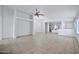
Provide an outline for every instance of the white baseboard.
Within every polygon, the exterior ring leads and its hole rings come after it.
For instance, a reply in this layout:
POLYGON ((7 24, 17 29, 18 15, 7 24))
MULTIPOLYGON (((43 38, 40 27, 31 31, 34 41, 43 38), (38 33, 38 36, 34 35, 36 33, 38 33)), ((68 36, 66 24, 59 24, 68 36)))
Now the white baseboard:
POLYGON ((15 38, 9 37, 7 38, 2 38, 2 40, 13 40, 15 38))
POLYGON ((24 37, 31 36, 33 34, 27 34, 29 35, 24 35, 13 37, 2 38, 1 40, 13 40, 17 38, 24 37))
POLYGON ((24 37, 31 36, 33 34, 30 34, 26 35, 16 36, 16 38, 24 37))

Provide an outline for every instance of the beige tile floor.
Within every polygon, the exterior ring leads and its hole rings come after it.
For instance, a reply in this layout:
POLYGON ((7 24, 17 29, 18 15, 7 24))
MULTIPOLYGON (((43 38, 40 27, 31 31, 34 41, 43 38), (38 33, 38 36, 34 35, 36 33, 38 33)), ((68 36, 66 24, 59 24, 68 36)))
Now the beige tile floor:
POLYGON ((60 36, 56 34, 52 33, 48 33, 46 34, 42 33, 38 33, 32 36, 24 37, 17 38, 13 40, 9 39, 11 40, 7 39, 9 40, 4 40, 0 41, 0 53, 6 53, 21 54, 74 54, 79 53, 79 45, 77 39, 73 38, 75 37, 60 36))

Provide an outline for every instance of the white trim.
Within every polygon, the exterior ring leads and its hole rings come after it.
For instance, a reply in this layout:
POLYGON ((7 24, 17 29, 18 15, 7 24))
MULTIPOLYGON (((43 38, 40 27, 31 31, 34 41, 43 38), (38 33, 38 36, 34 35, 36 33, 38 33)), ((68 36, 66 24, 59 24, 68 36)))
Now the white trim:
POLYGON ((79 22, 79 18, 77 21, 77 32, 79 35, 79 27, 78 29, 79 25, 78 27, 79 22))
POLYGON ((0 15, 0 22, 1 20, 0 25, 0 40, 2 40, 2 19, 0 15))
POLYGON ((16 16, 16 21, 18 19, 22 21, 29 21, 33 22, 33 20, 27 18, 17 17, 16 16))
POLYGON ((14 17, 13 28, 13 39, 16 38, 15 32, 16 20, 16 9, 14 9, 14 17))
POLYGON ((0 13, 1 11, 0 19, 1 23, 0 24, 0 40, 2 40, 2 21, 3 23, 2 18, 2 14, 3 10, 2 12, 2 6, 0 6, 0 13))

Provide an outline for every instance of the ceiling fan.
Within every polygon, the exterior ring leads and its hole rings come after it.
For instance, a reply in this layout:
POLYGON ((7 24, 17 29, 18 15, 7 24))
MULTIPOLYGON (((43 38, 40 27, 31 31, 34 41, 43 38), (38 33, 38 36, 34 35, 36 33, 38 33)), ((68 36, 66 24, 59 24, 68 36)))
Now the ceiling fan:
POLYGON ((39 11, 38 10, 37 8, 35 11, 36 12, 32 14, 36 16, 38 16, 36 17, 43 16, 45 15, 39 11))

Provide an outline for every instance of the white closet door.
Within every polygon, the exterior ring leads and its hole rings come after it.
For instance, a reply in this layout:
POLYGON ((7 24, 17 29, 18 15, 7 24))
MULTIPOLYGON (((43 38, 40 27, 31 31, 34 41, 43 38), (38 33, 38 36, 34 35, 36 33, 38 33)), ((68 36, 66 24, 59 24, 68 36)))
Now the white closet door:
POLYGON ((0 41, 2 38, 2 20, 0 15, 0 41))
POLYGON ((2 38, 2 24, 1 13, 1 5, 0 7, 0 41, 2 38))
POLYGON ((16 37, 19 36, 32 34, 31 31, 31 25, 30 27, 31 24, 32 23, 26 20, 18 19, 16 19, 16 24, 15 31, 16 35, 15 33, 16 37))
POLYGON ((3 16, 2 20, 3 22, 2 27, 3 31, 2 29, 3 33, 2 31, 2 37, 5 38, 13 38, 13 26, 14 14, 14 9, 11 8, 6 6, 3 6, 2 9, 2 14, 3 12, 2 18, 3 16))

